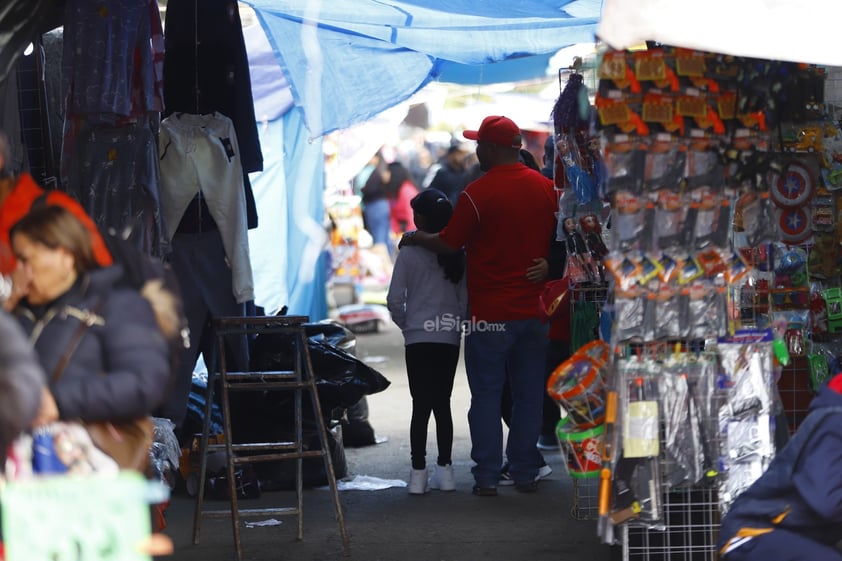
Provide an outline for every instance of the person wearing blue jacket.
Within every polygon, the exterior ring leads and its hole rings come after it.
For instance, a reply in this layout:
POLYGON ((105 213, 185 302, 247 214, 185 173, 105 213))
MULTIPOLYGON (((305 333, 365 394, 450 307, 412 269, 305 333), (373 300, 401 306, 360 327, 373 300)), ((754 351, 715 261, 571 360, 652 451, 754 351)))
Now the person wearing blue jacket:
POLYGON ((842 561, 842 551, 836 546, 842 539, 842 425, 842 372, 826 383, 810 404, 808 415, 791 439, 777 454, 764 474, 736 499, 721 523, 718 545, 723 561, 842 561))
POLYGON ((93 258, 90 235, 78 219, 62 207, 46 206, 31 211, 11 229, 11 239, 18 266, 23 268, 26 278, 25 295, 13 312, 32 343, 50 388, 42 397, 40 410, 33 423, 36 428, 58 420, 121 421, 147 416, 167 398, 169 375, 168 346, 159 328, 151 304, 136 290, 118 285, 123 273, 119 266, 99 268, 93 258))

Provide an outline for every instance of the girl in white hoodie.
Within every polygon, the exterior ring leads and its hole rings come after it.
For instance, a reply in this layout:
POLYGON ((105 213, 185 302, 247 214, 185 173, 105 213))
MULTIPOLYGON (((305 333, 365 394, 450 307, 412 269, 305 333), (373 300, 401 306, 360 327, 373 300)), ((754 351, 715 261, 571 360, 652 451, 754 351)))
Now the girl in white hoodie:
MULTIPOLYGON (((405 356, 410 393, 412 397, 412 412, 410 430, 411 458, 412 467, 408 489, 410 494, 424 494, 431 488, 452 492, 455 488, 452 460, 453 425, 450 402, 467 307, 464 256, 462 251, 442 256, 418 246, 406 246, 398 253, 387 298, 387 305, 393 320, 402 330, 405 342, 405 356), (428 425, 431 412, 435 417, 438 454, 435 470, 429 479, 425 460, 428 425)), ((436 233, 446 226, 452 213, 452 206, 445 194, 435 189, 426 189, 411 200, 415 225, 419 230, 436 233)))

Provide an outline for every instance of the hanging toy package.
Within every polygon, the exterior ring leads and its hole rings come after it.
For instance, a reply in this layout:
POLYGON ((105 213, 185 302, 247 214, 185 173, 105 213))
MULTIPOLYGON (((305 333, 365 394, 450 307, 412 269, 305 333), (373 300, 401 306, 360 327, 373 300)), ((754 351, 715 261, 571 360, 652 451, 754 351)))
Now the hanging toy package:
POLYGON ((664 430, 664 443, 666 455, 671 461, 666 464, 671 467, 666 475, 670 486, 693 485, 702 479, 704 472, 704 453, 702 448, 699 411, 690 395, 688 375, 685 369, 685 360, 677 357, 671 357, 665 360, 663 374, 660 380, 660 392, 663 408, 664 430))
POLYGON ((621 251, 640 250, 644 251, 649 250, 652 243, 652 236, 654 205, 627 191, 615 192, 613 228, 612 243, 613 249, 621 251))
POLYGON ((596 188, 593 176, 585 169, 581 154, 576 143, 568 143, 568 151, 562 155, 562 160, 564 164, 567 177, 567 184, 575 193, 578 206, 589 205, 596 197, 596 188))
POLYGON ((704 339, 724 336, 727 332, 727 293, 725 287, 715 287, 705 283, 695 283, 689 290, 689 296, 687 320, 689 329, 687 336, 692 339, 704 339))
MULTIPOLYGON (((748 246, 758 247, 764 243, 777 241, 779 236, 776 229, 772 202, 768 192, 759 192, 748 198, 741 210, 741 225, 748 246)), ((735 217, 735 229, 737 221, 735 217)))
POLYGON ((654 376, 645 376, 641 374, 626 382, 628 399, 626 412, 623 425, 623 454, 625 458, 658 457, 660 450, 659 425, 659 410, 657 384, 654 376))
POLYGON ((715 354, 707 352, 699 355, 691 355, 685 358, 684 371, 687 375, 688 388, 694 408, 698 412, 700 435, 704 457, 703 462, 706 476, 714 475, 718 472, 719 456, 719 425, 718 412, 724 399, 723 393, 726 385, 722 380, 718 365, 718 360, 715 354))
POLYGON ((645 187, 647 191, 655 191, 663 189, 672 190, 677 190, 680 186, 686 167, 686 153, 680 145, 670 141, 670 135, 666 135, 667 141, 657 139, 650 145, 645 158, 645 187))
POLYGON ((614 333, 611 339, 620 342, 642 339, 645 333, 645 313, 647 300, 643 295, 643 290, 639 286, 635 286, 626 291, 616 290, 614 304, 615 312, 614 333))
POLYGON ((774 456, 774 447, 772 425, 773 421, 767 413, 740 418, 721 417, 722 459, 720 469, 719 500, 721 512, 725 514, 735 498, 749 488, 765 471, 774 456))
POLYGON ((686 240, 684 224, 685 220, 686 206, 678 192, 670 189, 662 189, 657 192, 656 203, 654 213, 655 219, 655 248, 664 249, 685 247, 686 240))
POLYGON ((687 152, 687 187, 692 190, 699 187, 706 186, 714 187, 721 184, 723 176, 723 167, 718 153, 712 143, 707 141, 699 141, 692 143, 687 152))
POLYGON ((609 192, 625 191, 635 194, 642 194, 643 172, 645 165, 646 152, 638 147, 631 141, 610 143, 605 148, 603 160, 607 177, 607 185, 609 192))
POLYGON ((681 297, 678 287, 667 284, 662 284, 655 296, 656 306, 655 321, 653 339, 657 340, 678 338, 683 336, 682 327, 687 325, 686 316, 687 298, 681 297))
POLYGON ((614 482, 616 490, 631 495, 639 510, 638 518, 651 524, 659 521, 661 516, 661 484, 659 456, 660 452, 660 421, 657 382, 661 369, 657 362, 636 356, 619 362, 618 375, 622 383, 619 399, 622 404, 622 453, 614 471, 614 482))
POLYGON ((755 413, 768 413, 773 411, 775 403, 773 389, 774 383, 773 376, 774 372, 772 346, 774 336, 770 329, 761 331, 739 331, 733 336, 720 340, 717 346, 725 378, 724 382, 727 388, 727 400, 724 407, 730 417, 739 417, 755 413))
POLYGON ((693 191, 690 197, 689 214, 692 214, 692 220, 687 220, 691 236, 687 238, 695 249, 703 249, 709 246, 726 247, 728 243, 730 223, 730 204, 721 194, 709 187, 702 187, 693 191))

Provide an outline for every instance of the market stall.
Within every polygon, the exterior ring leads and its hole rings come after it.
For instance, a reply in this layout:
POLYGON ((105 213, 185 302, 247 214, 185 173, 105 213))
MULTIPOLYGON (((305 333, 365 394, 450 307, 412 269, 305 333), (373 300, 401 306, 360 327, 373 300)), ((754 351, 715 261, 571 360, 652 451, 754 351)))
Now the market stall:
MULTIPOLYGON (((551 377, 547 389, 567 413, 557 432, 574 482, 574 517, 595 519, 604 542, 622 544, 623 559, 715 559, 719 519, 736 497, 758 478, 807 413, 807 405, 830 372, 839 371, 840 265, 837 191, 842 133, 824 104, 826 69, 811 65, 734 56, 649 43, 648 48, 604 51, 599 59, 594 128, 570 131, 556 125, 556 179, 564 215, 587 210, 589 184, 612 203, 608 253, 600 259, 609 285, 605 300, 598 299, 606 328, 602 341, 580 347, 551 377), (581 158, 590 136, 599 136, 598 166, 581 158), (585 181, 575 169, 587 171, 585 181)), ((587 278, 578 291, 594 291, 587 278)))

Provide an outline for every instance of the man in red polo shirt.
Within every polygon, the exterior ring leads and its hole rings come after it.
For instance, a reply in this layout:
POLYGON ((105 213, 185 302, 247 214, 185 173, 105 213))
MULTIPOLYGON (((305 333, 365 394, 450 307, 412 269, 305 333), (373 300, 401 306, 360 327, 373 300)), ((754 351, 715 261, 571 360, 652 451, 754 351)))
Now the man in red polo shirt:
POLYGON ((537 302, 544 283, 529 281, 526 270, 546 255, 556 222, 557 201, 551 181, 518 161, 522 141, 520 130, 514 122, 503 116, 485 117, 478 131, 464 131, 464 137, 477 141, 476 153, 484 175, 467 186, 459 197, 449 225, 438 234, 415 232, 405 234, 400 245, 417 244, 437 252, 451 252, 464 246, 467 258, 467 282, 470 318, 465 318, 465 364, 472 397, 468 417, 472 443, 471 456, 476 465, 472 470, 475 480, 474 495, 496 496, 502 460, 501 396, 507 377, 511 388, 513 408, 506 451, 510 475, 519 491, 528 492, 536 490, 536 476, 543 461, 536 447, 541 425, 547 331, 537 316, 537 302))

